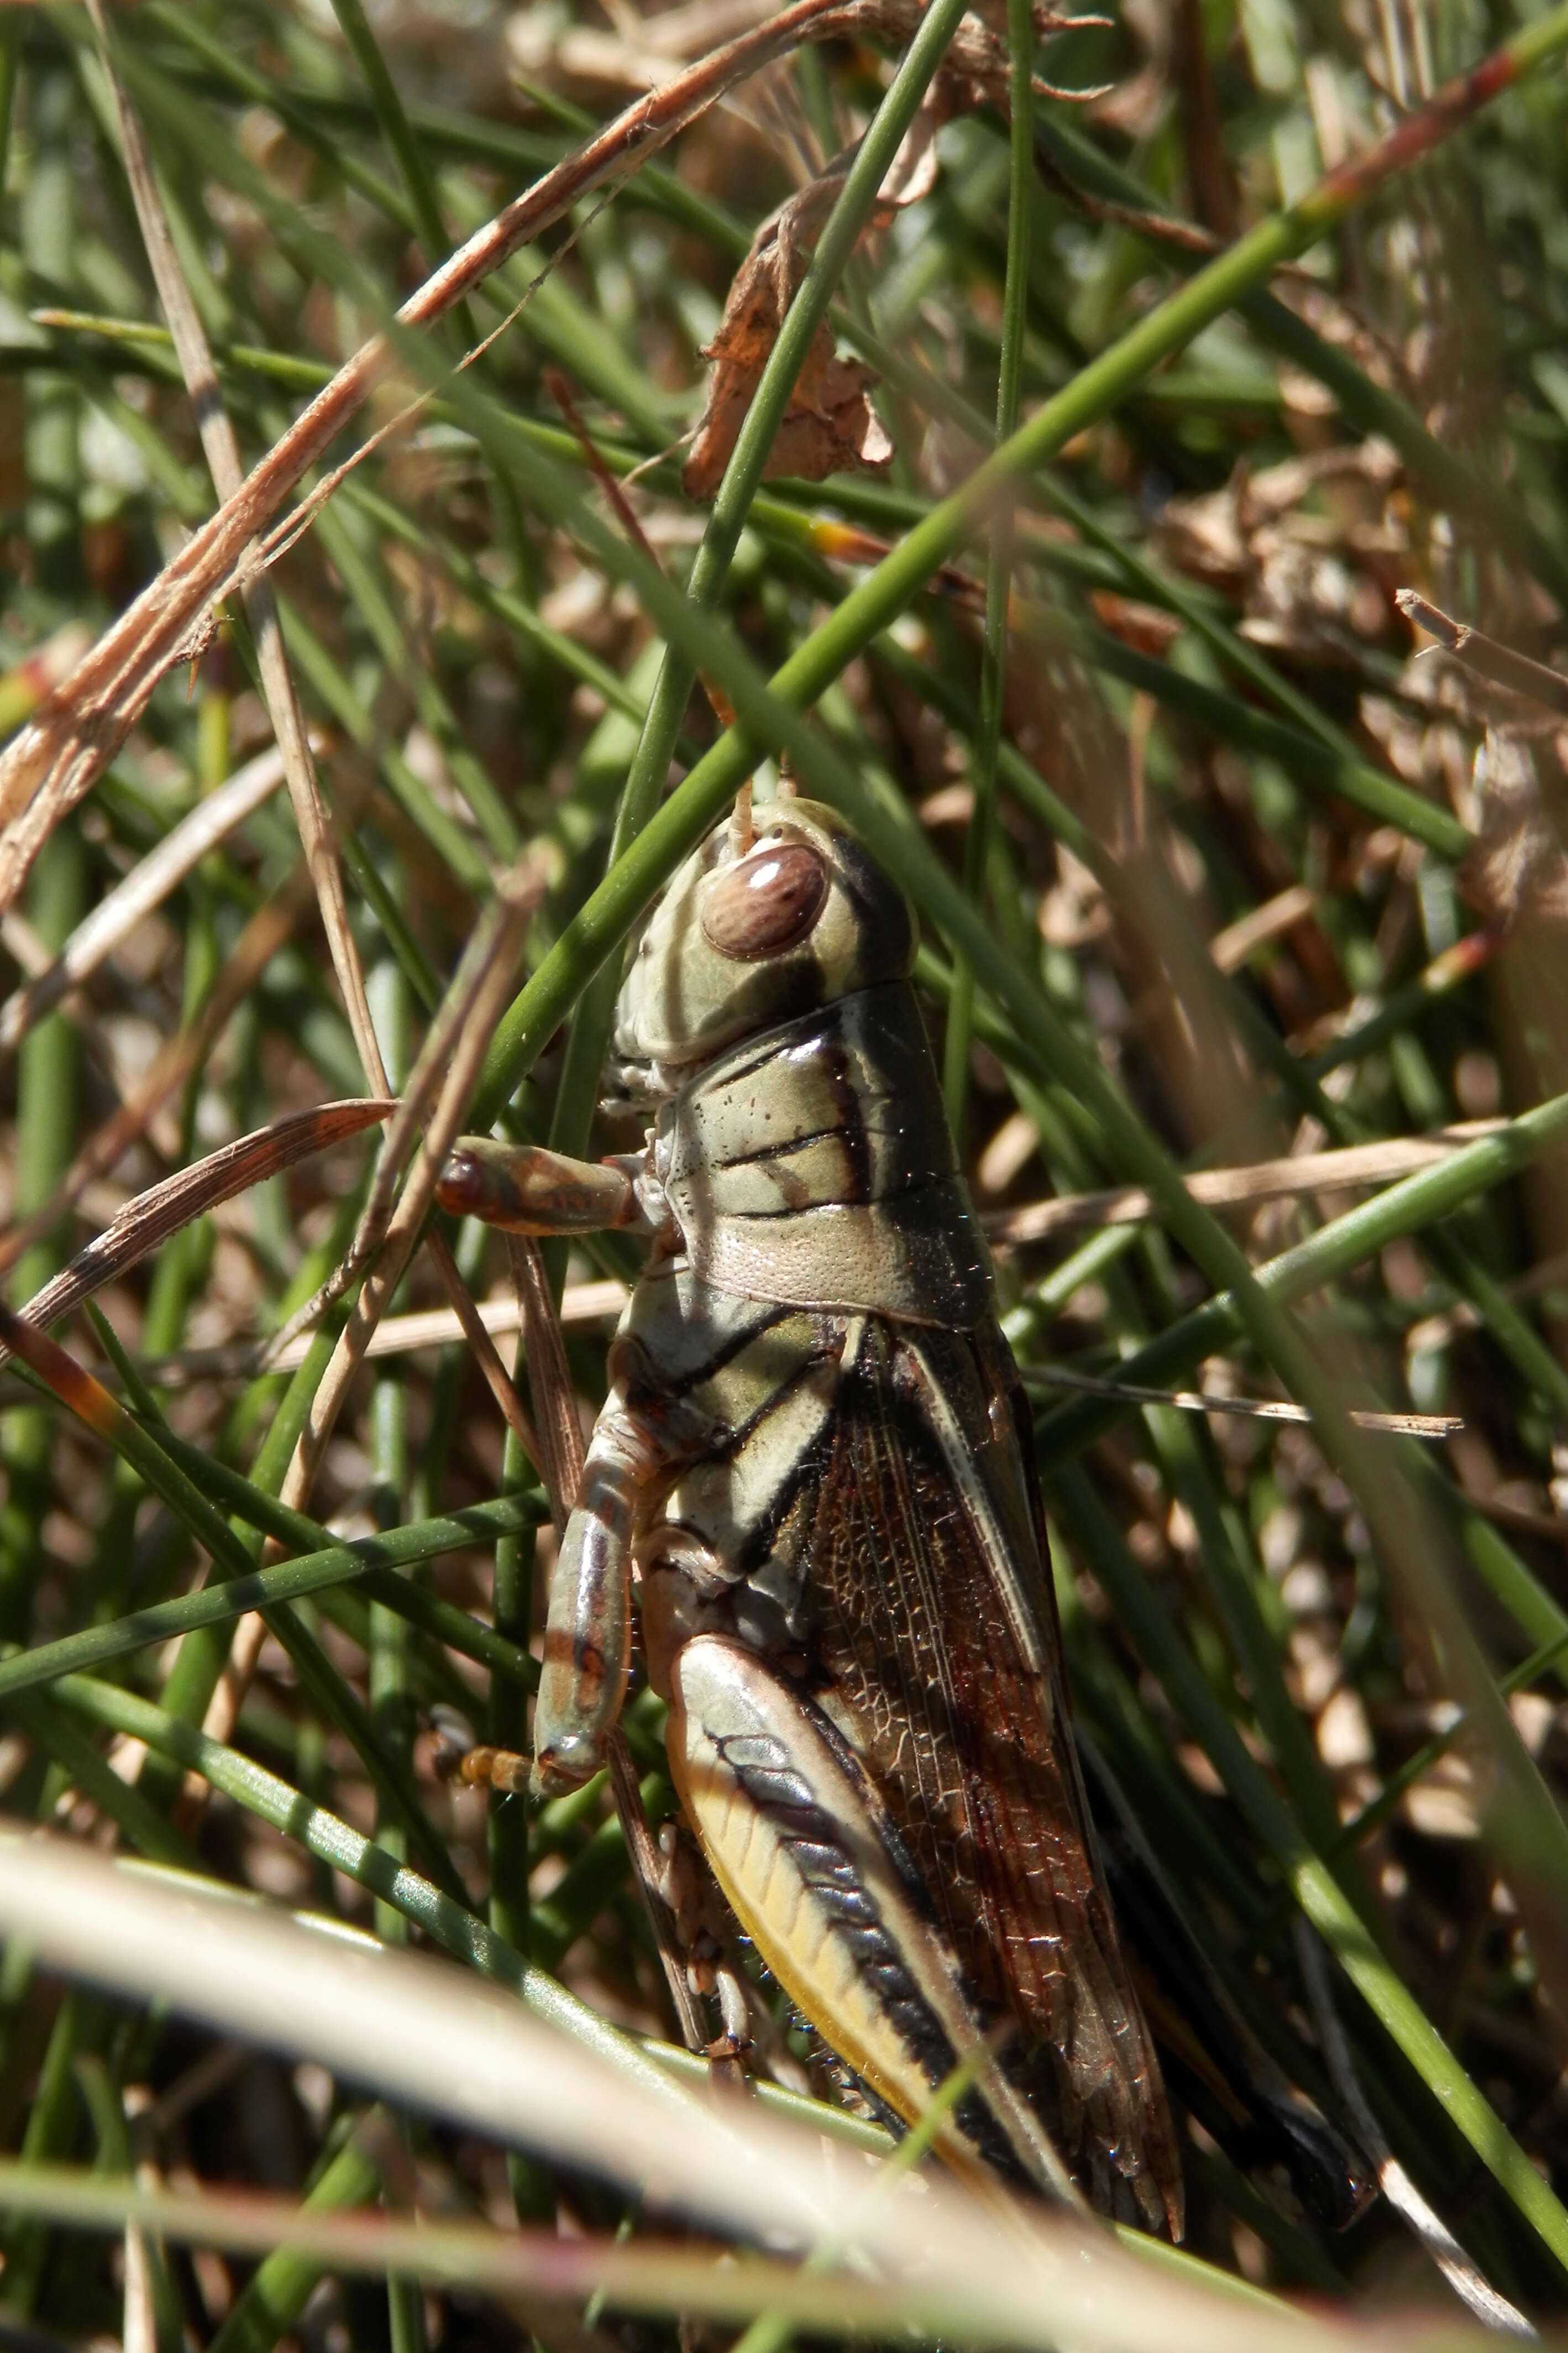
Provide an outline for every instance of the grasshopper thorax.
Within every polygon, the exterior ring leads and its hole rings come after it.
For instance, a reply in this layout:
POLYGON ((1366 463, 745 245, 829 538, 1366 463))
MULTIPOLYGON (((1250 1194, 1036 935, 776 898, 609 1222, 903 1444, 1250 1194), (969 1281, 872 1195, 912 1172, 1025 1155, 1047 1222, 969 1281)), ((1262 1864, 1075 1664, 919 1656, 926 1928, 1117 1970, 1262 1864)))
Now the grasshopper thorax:
POLYGON ((647 922, 618 999, 614 1044, 626 1082, 637 1093, 662 1094, 672 1082, 659 1073, 705 1061, 736 1041, 869 987, 910 977, 915 955, 915 919, 902 892, 873 862, 852 830, 829 807, 793 798, 774 805, 762 828, 743 845, 727 822, 720 825, 674 877, 647 922))

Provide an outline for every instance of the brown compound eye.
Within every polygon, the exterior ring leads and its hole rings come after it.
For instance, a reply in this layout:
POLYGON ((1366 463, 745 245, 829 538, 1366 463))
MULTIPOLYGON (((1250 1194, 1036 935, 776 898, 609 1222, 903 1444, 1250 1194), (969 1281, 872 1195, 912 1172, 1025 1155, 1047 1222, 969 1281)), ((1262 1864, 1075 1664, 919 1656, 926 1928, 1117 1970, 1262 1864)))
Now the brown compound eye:
POLYGON ((827 870, 815 849, 796 839, 761 844, 745 858, 711 879, 703 892, 700 917, 703 933, 712 947, 729 959, 751 961, 786 952, 810 934, 829 892, 827 870))

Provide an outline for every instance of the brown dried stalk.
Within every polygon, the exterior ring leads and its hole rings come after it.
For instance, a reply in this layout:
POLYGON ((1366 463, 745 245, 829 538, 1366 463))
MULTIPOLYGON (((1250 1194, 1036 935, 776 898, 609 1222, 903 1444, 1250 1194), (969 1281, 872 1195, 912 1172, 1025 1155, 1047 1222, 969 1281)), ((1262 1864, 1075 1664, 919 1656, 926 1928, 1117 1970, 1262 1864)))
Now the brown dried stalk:
MULTIPOLYGON (((656 569, 663 570, 660 558, 651 543, 622 483, 615 476, 580 414, 569 382, 560 369, 545 370, 545 383, 579 444, 585 462, 627 539, 656 569)), ((699 681, 721 727, 734 724, 735 712, 716 680, 700 670, 699 681)))
MULTIPOLYGON (((300 839, 363 1070, 371 1087, 384 1094, 388 1082, 368 1005, 360 959, 351 932, 339 859, 317 782, 307 732, 288 661, 271 584, 258 575, 243 592, 255 638, 261 685, 286 776, 300 839)), ((220 501, 232 501, 245 481, 237 441, 226 410, 206 335, 181 267, 153 176, 141 123, 117 72, 102 0, 87 0, 114 101, 127 176, 152 272, 195 413, 202 446, 220 501)), ((37 823, 49 814, 56 791, 39 795, 37 823)))
MULTIPOLYGON (((178 1350, 143 1362, 144 1377, 159 1388, 253 1378, 261 1368, 261 1351, 252 1344, 233 1344, 178 1350)), ((366 1361, 458 1345, 466 1338, 465 1327, 451 1308, 432 1308, 384 1317, 364 1349, 366 1361)), ((558 1310, 563 1325, 614 1322, 626 1306, 626 1286, 616 1279, 604 1279, 567 1284, 558 1310)), ((493 1342, 522 1331, 521 1314, 516 1297, 491 1296, 475 1303, 474 1314, 482 1330, 493 1342)), ((307 1359, 313 1335, 300 1335, 278 1355, 267 1354, 267 1370, 291 1374, 307 1359)))
POLYGON ((322 1104, 288 1116, 236 1141, 168 1177, 126 1203, 105 1231, 80 1251, 28 1302, 23 1312, 26 1320, 42 1329, 58 1321, 107 1284, 121 1278, 174 1233, 221 1203, 385 1117, 395 1105, 386 1099, 355 1099, 322 1104))
MULTIPOLYGON (((291 678, 274 595, 262 573, 260 553, 253 546, 241 554, 241 565, 251 573, 243 591, 254 630, 261 681, 323 925, 361 1062, 372 1085, 385 1093, 388 1080, 369 1008, 361 961, 351 932, 337 849, 318 786, 309 739, 291 678)), ((114 98, 126 167, 149 259, 196 417, 203 446, 220 498, 232 504, 245 483, 237 442, 222 400, 209 344, 179 263, 153 175, 141 124, 114 69, 102 0, 88 0, 114 98)), ((506 1418, 521 1435, 527 1425, 513 1386, 448 1249, 439 1235, 429 1238, 433 1263, 476 1358, 506 1418)), ((49 796, 39 794, 38 825, 49 813, 49 796)), ((0 871, 4 869, 5 844, 0 842, 0 871)))
MULTIPOLYGON (((524 934, 542 888, 537 869, 525 859, 514 874, 503 879, 471 961, 479 966, 478 983, 458 991, 469 1018, 457 1028, 452 1060, 396 1208, 318 1389, 280 1491, 282 1501, 296 1510, 306 1508, 321 1460, 373 1333, 398 1286, 424 1228, 439 1175, 465 1115, 496 1020, 507 1000, 524 934)), ((265 1639, 265 1623, 254 1613, 237 1621, 227 1662, 212 1695, 203 1726, 210 1738, 228 1739, 265 1639)), ((462 1318, 465 1302, 476 1328, 464 1330, 488 1375, 492 1359, 502 1377, 497 1398, 530 1461, 540 1462, 539 1441, 459 1277, 453 1303, 462 1318)), ((458 1275, 448 1252, 436 1258, 438 1271, 458 1275)))
POLYGON ((580 1492, 584 1458, 584 1442, 556 1307, 537 1240, 509 1232, 506 1240, 539 1434, 539 1461, 556 1528, 563 1531, 580 1492))
MULTIPOLYGON (((544 853, 531 849, 500 889, 500 896, 473 938, 434 1020, 382 1145, 367 1200, 349 1250, 324 1285, 279 1330, 264 1355, 264 1366, 270 1365, 344 1293, 382 1246, 389 1229, 398 1176, 416 1138, 426 1134, 426 1114, 443 1084, 452 1085, 448 1068, 465 1036, 481 1040, 493 1024, 494 962, 499 955, 511 966, 504 944, 546 887, 544 853)), ((423 1238, 458 1325, 507 1422, 534 1460, 530 1424, 514 1385, 443 1236, 433 1229, 423 1238)))
MULTIPOLYGON (((1133 1403, 1158 1405, 1183 1411, 1310 1426, 1313 1418, 1308 1409, 1288 1400, 1255 1399, 1205 1390, 1175 1390, 1123 1382, 1110 1377, 1091 1375, 1059 1364, 1029 1366, 1021 1374, 1026 1388, 1061 1389, 1133 1403)), ((1462 1416, 1384 1411, 1352 1409, 1348 1418, 1354 1427, 1378 1434, 1412 1437, 1426 1440, 1442 1440, 1459 1434, 1466 1427, 1462 1416)))
MULTIPOLYGON (((427 1118, 464 1032, 477 1026, 478 1009, 486 1000, 500 934, 510 928, 507 903, 498 900, 472 936, 431 1022, 423 1046, 381 1143, 369 1192, 353 1236, 342 1260, 314 1293, 280 1327, 268 1348, 268 1364, 300 1334, 315 1327, 328 1308, 346 1292, 380 1250, 388 1229, 402 1169, 426 1129, 427 1118)), ((534 904, 543 885, 536 871, 529 878, 527 903, 534 904)))
MULTIPOLYGON (((386 1227, 375 1265, 363 1285, 299 1444, 285 1492, 298 1484, 300 1495, 289 1497, 301 1509, 348 1386, 370 1336, 403 1274, 434 1197, 436 1183, 460 1127, 497 1018, 507 1000, 522 937, 540 894, 537 875, 530 871, 523 882, 503 884, 485 929, 483 970, 479 986, 468 997, 469 1019, 457 1029, 454 1054, 401 1198, 386 1227)), ((513 1394, 512 1427, 532 1462, 539 1461, 538 1441, 513 1394)))
MULTIPOLYGON (((1189 1195, 1211 1207, 1228 1207, 1388 1182, 1451 1156, 1454 1152, 1508 1124, 1498 1119, 1460 1124, 1424 1137, 1394 1138, 1370 1145, 1282 1157, 1242 1166, 1194 1172, 1184 1180, 1189 1195)), ((983 1222, 992 1245, 1016 1246, 1089 1226, 1142 1222, 1156 1215, 1151 1195, 1140 1187, 1125 1187, 1036 1202, 983 1216, 983 1222)))
MULTIPOLYGON (((393 363, 393 338, 384 332, 370 339, 309 404, 290 428, 37 710, 0 757, 0 913, 10 905, 52 824, 88 793, 138 718, 160 677, 178 660, 212 605, 236 586, 245 586, 247 550, 297 482, 368 399, 393 363)), ((427 327, 464 300, 519 248, 535 237, 602 182, 649 157, 740 80, 805 41, 872 33, 901 35, 920 20, 918 0, 795 0, 795 4, 630 106, 475 233, 400 307, 395 321, 401 330, 427 327)))
POLYGON ((1402 588, 1395 591, 1395 603, 1405 617, 1433 638, 1452 657, 1479 676, 1559 713, 1568 713, 1568 677, 1520 653, 1468 624, 1457 621, 1414 589, 1402 588))
POLYGON ((243 765, 199 803, 98 903, 41 971, 0 1005, 0 1057, 14 1051, 30 1028, 91 974, 220 842, 266 801, 283 780, 284 765, 279 747, 273 745, 243 765))
POLYGON ((81 1149, 48 1200, 0 1238, 0 1271, 11 1266, 32 1244, 52 1232, 92 1181, 113 1167, 190 1073, 203 1062, 236 1009, 291 932, 310 901, 310 883, 302 865, 297 865, 284 884, 250 918, 218 974, 194 1023, 164 1042, 145 1074, 81 1149))

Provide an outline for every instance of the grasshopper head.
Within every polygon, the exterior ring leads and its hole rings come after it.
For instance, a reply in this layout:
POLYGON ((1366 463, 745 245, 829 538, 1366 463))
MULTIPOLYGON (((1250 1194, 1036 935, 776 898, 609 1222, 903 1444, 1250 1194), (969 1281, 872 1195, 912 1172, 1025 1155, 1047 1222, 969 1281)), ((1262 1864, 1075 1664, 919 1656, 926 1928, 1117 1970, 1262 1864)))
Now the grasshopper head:
POLYGON ((755 834, 722 823, 677 872, 648 919, 619 997, 614 1045, 618 1057, 634 1068, 698 1062, 745 1037, 867 987, 910 976, 917 938, 912 913, 902 893, 877 867, 853 831, 826 806, 788 798, 758 812, 764 821, 755 834))

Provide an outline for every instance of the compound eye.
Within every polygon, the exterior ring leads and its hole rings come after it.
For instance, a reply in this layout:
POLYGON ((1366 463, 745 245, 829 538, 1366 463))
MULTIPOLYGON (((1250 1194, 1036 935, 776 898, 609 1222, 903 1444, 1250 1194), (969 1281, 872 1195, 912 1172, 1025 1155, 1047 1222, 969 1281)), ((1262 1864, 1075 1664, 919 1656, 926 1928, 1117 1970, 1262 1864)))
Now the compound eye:
POLYGON ((796 839, 761 844, 747 856, 713 877, 703 890, 700 918, 704 936, 720 954, 733 960, 752 961, 784 953, 805 940, 817 920, 828 893, 828 871, 816 849, 796 839))

